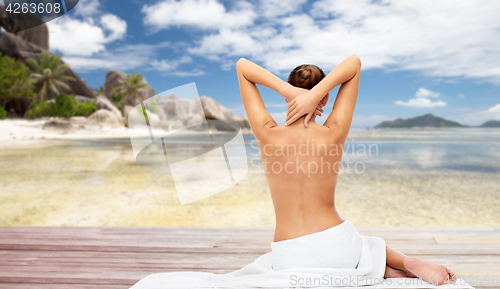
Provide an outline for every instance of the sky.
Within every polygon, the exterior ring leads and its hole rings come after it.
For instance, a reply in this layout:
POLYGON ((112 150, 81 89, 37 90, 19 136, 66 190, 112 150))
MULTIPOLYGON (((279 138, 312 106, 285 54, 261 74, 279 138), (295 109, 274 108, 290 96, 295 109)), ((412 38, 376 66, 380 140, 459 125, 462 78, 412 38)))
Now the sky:
MULTIPOLYGON (((50 51, 60 55, 93 89, 104 84, 106 72, 114 68, 128 73, 140 72, 157 93, 195 81, 200 95, 208 95, 240 115, 245 115, 240 96, 235 67, 237 60, 242 57, 261 65, 285 81, 292 69, 300 64, 311 63, 319 66, 327 73, 351 54, 358 55, 362 63, 361 81, 357 105, 352 127, 372 127, 384 120, 412 117, 429 113, 468 125, 478 125, 490 119, 500 120, 500 19, 500 1, 492 0, 463 1, 393 0, 314 0, 250 0, 232 1, 210 0, 158 0, 150 1, 128 0, 80 0, 79 4, 67 14, 48 23, 50 34, 50 51)), ((286 117, 286 103, 280 95, 269 89, 258 86, 268 110, 280 125, 286 117)), ((337 90, 333 90, 325 114, 318 123, 330 112, 337 90)))

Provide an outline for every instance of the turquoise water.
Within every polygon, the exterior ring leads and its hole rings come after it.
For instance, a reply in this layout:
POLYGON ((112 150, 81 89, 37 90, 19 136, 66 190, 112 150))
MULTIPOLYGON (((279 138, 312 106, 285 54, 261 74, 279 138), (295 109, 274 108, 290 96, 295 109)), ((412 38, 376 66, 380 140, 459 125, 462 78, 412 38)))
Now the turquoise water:
MULTIPOLYGON (((368 131, 361 129, 351 129, 343 150, 343 162, 363 162, 368 170, 374 170, 386 168, 396 169, 435 170, 457 170, 494 173, 500 173, 500 129, 460 128, 456 129, 388 129, 372 131, 368 131)), ((250 158, 259 153, 253 136, 246 136, 250 158)))

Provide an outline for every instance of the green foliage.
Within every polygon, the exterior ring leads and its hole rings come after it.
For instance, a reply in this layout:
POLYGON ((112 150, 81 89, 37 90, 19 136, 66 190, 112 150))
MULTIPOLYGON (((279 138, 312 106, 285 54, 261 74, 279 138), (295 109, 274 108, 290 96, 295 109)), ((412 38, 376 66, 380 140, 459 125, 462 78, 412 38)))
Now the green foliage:
POLYGON ((76 99, 74 99, 73 95, 67 95, 61 93, 56 96, 54 100, 37 103, 33 104, 32 108, 26 113, 26 117, 31 119, 35 118, 44 117, 59 117, 68 118, 74 116, 88 116, 95 112, 97 109, 94 101, 86 102, 88 103, 82 104, 78 103, 76 99))
POLYGON ((45 100, 50 99, 55 95, 59 95, 61 89, 69 90, 69 86, 63 81, 66 80, 76 81, 73 77, 64 75, 63 72, 70 66, 67 64, 61 64, 61 56, 50 55, 48 51, 43 51, 40 61, 38 62, 33 59, 27 59, 27 63, 31 66, 33 73, 30 74, 31 79, 37 93, 37 101, 40 103, 45 100))
POLYGON ((96 96, 103 95, 104 93, 104 86, 99 86, 99 87, 95 89, 96 93, 96 96))
POLYGON ((124 99, 122 90, 120 87, 117 87, 113 88, 111 93, 110 98, 114 105, 123 112, 123 101, 124 99))
POLYGON ((137 106, 136 109, 139 114, 140 115, 146 118, 147 118, 147 116, 144 111, 142 107, 143 106, 137 106))
POLYGON ((158 112, 158 105, 156 101, 151 101, 148 108, 150 112, 151 112, 155 114, 159 113, 158 112))
POLYGON ((17 99, 29 99, 33 97, 34 93, 32 89, 31 81, 29 75, 30 71, 28 67, 21 62, 11 57, 5 56, 0 53, 0 107, 4 107, 9 101, 17 99))
POLYGON ((77 103, 77 105, 75 108, 75 116, 85 116, 85 117, 89 116, 94 113, 97 109, 95 102, 96 101, 90 101, 84 104, 77 103))
POLYGON ((0 107, 0 120, 8 118, 7 117, 7 111, 2 107, 0 107))
POLYGON ((143 88, 148 87, 144 80, 143 76, 139 73, 134 72, 128 75, 127 75, 125 79, 121 81, 121 91, 122 95, 121 104, 123 105, 128 104, 129 100, 133 100, 137 97, 144 101, 143 97, 139 90, 143 88))

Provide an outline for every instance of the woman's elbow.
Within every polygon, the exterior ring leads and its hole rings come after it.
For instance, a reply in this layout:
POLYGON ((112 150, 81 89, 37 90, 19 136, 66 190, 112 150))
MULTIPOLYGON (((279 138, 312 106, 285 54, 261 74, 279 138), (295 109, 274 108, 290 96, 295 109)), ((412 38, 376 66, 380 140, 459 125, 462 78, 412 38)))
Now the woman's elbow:
POLYGON ((350 57, 358 68, 361 68, 361 61, 359 57, 355 54, 352 54, 350 57))
POLYGON ((244 64, 247 60, 245 58, 241 58, 237 61, 236 66, 236 70, 239 71, 242 69, 244 64))

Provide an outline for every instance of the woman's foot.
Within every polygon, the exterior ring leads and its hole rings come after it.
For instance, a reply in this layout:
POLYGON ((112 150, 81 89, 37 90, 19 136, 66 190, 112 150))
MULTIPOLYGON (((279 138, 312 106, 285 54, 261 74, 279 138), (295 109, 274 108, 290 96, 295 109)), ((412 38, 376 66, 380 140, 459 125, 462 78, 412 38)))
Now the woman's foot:
POLYGON ((415 278, 417 277, 413 274, 409 272, 396 269, 392 268, 393 267, 386 266, 385 275, 384 273, 384 278, 415 278))
POLYGON ((430 262, 424 261, 414 258, 409 257, 404 260, 404 265, 407 270, 416 275, 416 276, 433 285, 440 285, 452 283, 456 282, 456 277, 450 270, 443 266, 430 262))

